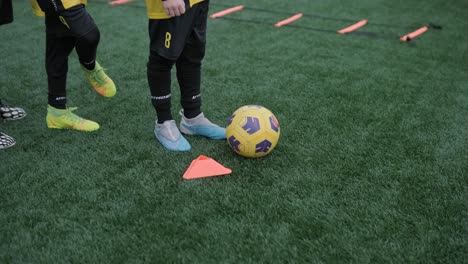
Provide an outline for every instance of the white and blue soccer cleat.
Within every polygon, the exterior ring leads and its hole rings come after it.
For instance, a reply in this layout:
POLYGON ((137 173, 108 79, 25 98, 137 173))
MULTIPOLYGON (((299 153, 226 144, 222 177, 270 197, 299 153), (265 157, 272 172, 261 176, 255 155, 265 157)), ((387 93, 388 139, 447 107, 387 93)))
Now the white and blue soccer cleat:
POLYGON ((226 129, 210 122, 204 115, 205 114, 201 113, 197 116, 193 118, 189 119, 185 117, 181 109, 180 114, 182 117, 180 124, 180 130, 183 134, 190 135, 198 135, 206 137, 212 139, 226 139, 226 129))
POLYGON ((156 137, 163 146, 167 149, 173 151, 190 151, 191 147, 187 140, 183 136, 180 132, 174 120, 168 120, 161 124, 156 123, 155 126, 154 133, 156 137))

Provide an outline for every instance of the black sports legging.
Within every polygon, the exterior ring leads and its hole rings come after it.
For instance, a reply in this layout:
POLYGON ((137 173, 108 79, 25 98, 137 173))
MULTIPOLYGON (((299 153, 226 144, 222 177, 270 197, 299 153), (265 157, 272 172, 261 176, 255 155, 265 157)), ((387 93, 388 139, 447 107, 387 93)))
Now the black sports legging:
POLYGON ((181 99, 181 105, 184 110, 185 117, 190 118, 195 117, 201 113, 201 96, 200 92, 201 74, 201 62, 204 56, 204 48, 187 45, 179 58, 175 61, 169 60, 159 55, 154 51, 150 51, 149 60, 147 66, 147 72, 148 82, 150 89, 152 103, 157 113, 158 119, 158 123, 163 123, 164 121, 173 119, 171 112, 171 70, 174 64, 176 64, 176 75, 180 87, 181 99))
MULTIPOLYGON (((68 67, 68 58, 71 52, 75 47, 80 63, 88 69, 93 69, 95 65, 96 53, 100 38, 100 33, 91 16, 88 14, 84 5, 78 5, 68 9, 56 12, 49 8, 45 18, 46 30, 46 70, 48 77, 48 103, 57 108, 65 108, 66 104, 66 86, 68 67)), ((50 2, 46 1, 42 5, 50 6, 50 2)))
POLYGON ((99 31, 97 27, 80 38, 70 37, 59 37, 53 34, 47 34, 46 39, 46 68, 48 79, 48 103, 54 107, 64 109, 66 105, 66 84, 68 68, 68 58, 73 48, 75 48, 79 58, 80 63, 84 64, 87 63, 94 62, 96 57, 96 52, 100 37, 99 31))

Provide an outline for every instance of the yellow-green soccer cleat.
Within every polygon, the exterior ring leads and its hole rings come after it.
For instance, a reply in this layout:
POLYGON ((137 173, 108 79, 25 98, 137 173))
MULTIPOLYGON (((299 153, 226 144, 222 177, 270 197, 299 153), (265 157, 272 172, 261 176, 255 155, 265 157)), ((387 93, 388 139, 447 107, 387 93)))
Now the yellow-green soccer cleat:
POLYGON ((96 91, 98 93, 102 96, 107 97, 113 97, 116 93, 116 87, 113 81, 107 75, 104 71, 104 70, 96 60, 96 64, 94 69, 90 70, 86 69, 82 64, 81 67, 87 79, 92 86, 96 91))
POLYGON ((58 109, 48 105, 48 109, 46 119, 47 127, 57 129, 72 129, 82 131, 93 131, 99 129, 99 124, 93 121, 87 120, 80 117, 71 112, 78 108, 74 107, 65 109, 58 109))

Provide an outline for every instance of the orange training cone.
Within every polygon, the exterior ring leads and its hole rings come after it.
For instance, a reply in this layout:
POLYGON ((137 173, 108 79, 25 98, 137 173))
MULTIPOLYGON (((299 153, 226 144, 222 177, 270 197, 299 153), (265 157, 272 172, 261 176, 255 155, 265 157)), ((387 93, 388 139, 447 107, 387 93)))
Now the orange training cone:
POLYGON ((219 163, 212 159, 201 154, 197 159, 193 160, 189 167, 183 175, 183 179, 194 179, 208 177, 226 175, 231 173, 233 171, 230 169, 225 167, 219 163))

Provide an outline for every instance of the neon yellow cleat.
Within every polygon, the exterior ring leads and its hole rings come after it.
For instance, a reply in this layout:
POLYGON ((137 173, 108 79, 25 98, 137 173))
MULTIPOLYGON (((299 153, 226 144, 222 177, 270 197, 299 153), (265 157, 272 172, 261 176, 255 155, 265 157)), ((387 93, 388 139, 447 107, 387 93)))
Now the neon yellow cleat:
POLYGON ((81 67, 87 79, 92 86, 96 91, 98 93, 102 96, 107 97, 113 97, 116 93, 116 87, 113 81, 107 75, 97 61, 96 62, 95 68, 94 70, 90 70, 86 69, 82 64, 81 67))
POLYGON ((99 124, 93 121, 87 120, 80 117, 71 112, 78 108, 74 107, 65 109, 58 109, 48 105, 46 120, 47 126, 48 128, 61 129, 72 129, 82 131, 93 131, 99 129, 99 124))

